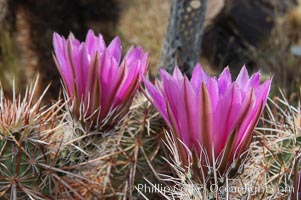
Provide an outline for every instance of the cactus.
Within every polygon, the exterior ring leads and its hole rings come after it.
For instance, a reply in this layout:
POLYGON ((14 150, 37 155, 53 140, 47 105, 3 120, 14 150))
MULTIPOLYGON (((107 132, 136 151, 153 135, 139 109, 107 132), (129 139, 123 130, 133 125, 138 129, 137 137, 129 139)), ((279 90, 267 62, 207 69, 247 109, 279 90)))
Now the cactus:
MULTIPOLYGON (((75 196, 77 199, 83 196, 74 189, 71 180, 77 179, 77 183, 94 184, 94 182, 77 173, 75 164, 71 162, 72 158, 62 159, 61 155, 65 152, 65 147, 72 142, 66 140, 60 141, 61 137, 67 137, 61 131, 64 126, 63 120, 64 115, 59 114, 61 111, 61 101, 58 101, 49 107, 43 106, 42 103, 43 98, 48 88, 46 88, 40 98, 35 101, 34 98, 37 94, 36 89, 38 82, 38 77, 34 84, 28 87, 23 98, 19 95, 17 96, 13 88, 12 100, 4 96, 2 89, 0 95, 0 198, 9 199, 61 199, 66 198, 70 199, 69 196, 75 196)), ((79 165, 85 165, 79 162, 75 163, 79 165)))
POLYGON ((249 161, 245 166, 245 173, 241 176, 242 182, 243 182, 251 187, 256 187, 259 189, 256 195, 259 195, 263 198, 268 198, 272 199, 281 198, 287 199, 289 198, 296 199, 299 178, 298 168, 300 168, 301 144, 301 123, 300 118, 301 114, 300 107, 300 101, 298 107, 295 107, 290 104, 283 93, 281 93, 282 98, 275 98, 275 100, 270 100, 270 106, 267 113, 268 116, 263 119, 262 127, 258 128, 256 140, 252 144, 250 154, 252 158, 249 161))
MULTIPOLYGON (((172 156, 166 157, 165 160, 169 165, 174 174, 161 174, 160 178, 164 181, 165 191, 150 182, 149 183, 153 188, 157 188, 159 193, 166 199, 217 199, 221 198, 236 199, 297 199, 300 178, 301 136, 301 118, 300 101, 297 107, 292 106, 282 93, 282 98, 277 98, 269 101, 269 105, 265 114, 262 118, 257 129, 249 150, 245 152, 245 158, 237 174, 234 178, 225 173, 223 180, 216 178, 218 174, 212 173, 213 180, 207 179, 202 182, 204 183, 195 182, 191 173, 193 169, 194 165, 192 165, 193 157, 190 155, 188 167, 182 167, 179 155, 179 151, 176 145, 176 138, 167 132, 165 145, 172 156)), ((213 173, 216 170, 212 169, 213 173)))
POLYGON ((126 198, 131 199, 135 199, 139 198, 139 192, 134 188, 139 184, 145 183, 145 178, 149 180, 156 181, 156 176, 154 172, 159 172, 166 169, 166 168, 160 156, 162 152, 160 148, 164 125, 160 116, 143 95, 137 94, 129 111, 124 117, 123 122, 112 130, 108 132, 101 132, 98 130, 89 130, 85 129, 85 125, 79 122, 68 110, 69 104, 66 103, 67 108, 63 113, 62 122, 60 128, 56 130, 57 138, 55 148, 58 149, 58 160, 56 168, 65 170, 62 177, 64 183, 70 186, 70 189, 61 190, 60 195, 56 198, 62 198, 77 199, 75 198, 89 199, 94 198, 99 199, 106 198, 121 199, 126 198))
MULTIPOLYGON (((196 161, 192 152, 188 150, 188 165, 183 166, 180 155, 179 147, 179 143, 185 148, 187 149, 186 145, 180 142, 172 133, 166 132, 165 135, 164 146, 167 151, 165 155, 164 159, 169 168, 172 173, 160 174, 159 179, 163 184, 159 185, 154 184, 149 181, 148 182, 163 198, 161 199, 166 199, 170 200, 175 199, 179 199, 188 200, 193 199, 195 200, 212 199, 223 197, 224 193, 219 193, 214 190, 222 185, 221 178, 217 178, 218 176, 217 171, 207 162, 206 168, 211 171, 210 176, 206 177, 205 178, 203 169, 205 166, 196 165, 195 163, 196 161), (193 177, 193 171, 198 170, 201 175, 202 173, 203 179, 201 182, 193 177)), ((222 178, 226 178, 229 173, 228 171, 222 178)), ((209 160, 206 156, 202 159, 209 160)))
MULTIPOLYGON (((138 94, 134 100, 127 119, 123 125, 120 136, 121 135, 118 147, 122 153, 117 154, 113 157, 111 182, 114 189, 117 189, 123 193, 119 198, 126 197, 130 199, 139 199, 139 192, 137 189, 138 184, 146 184, 145 179, 150 180, 153 182, 158 182, 156 173, 166 170, 165 165, 160 155, 162 155, 161 145, 163 134, 163 130, 164 126, 163 121, 160 116, 143 95, 138 94)), ((148 193, 148 196, 156 195, 148 193)))
POLYGON ((51 133, 52 121, 56 114, 56 104, 48 108, 40 104, 47 88, 38 100, 34 102, 33 97, 34 97, 38 79, 36 79, 36 82, 26 90, 25 95, 23 99, 15 94, 14 88, 13 91, 12 100, 5 98, 1 87, 0 102, 0 182, 0 197, 15 199, 29 198, 34 199, 46 199, 50 198, 50 194, 53 186, 53 183, 48 174, 49 170, 44 167, 51 163, 50 155, 47 153, 49 145, 46 141, 46 139, 51 133))

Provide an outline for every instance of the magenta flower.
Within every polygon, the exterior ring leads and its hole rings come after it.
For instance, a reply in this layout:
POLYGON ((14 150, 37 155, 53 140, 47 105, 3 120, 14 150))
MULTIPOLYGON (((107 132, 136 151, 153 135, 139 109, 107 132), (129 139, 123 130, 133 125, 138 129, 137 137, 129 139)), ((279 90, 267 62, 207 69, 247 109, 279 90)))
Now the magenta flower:
MULTIPOLYGON (((162 69, 160 73, 162 81, 156 82, 155 86, 145 79, 144 82, 153 104, 162 115, 174 135, 178 138, 186 145, 188 149, 198 157, 205 152, 211 167, 214 160, 218 167, 219 172, 223 173, 235 159, 239 158, 246 149, 252 137, 252 133, 265 106, 272 81, 268 80, 260 85, 260 73, 255 73, 250 79, 247 71, 244 66, 236 80, 232 82, 230 71, 227 67, 218 78, 209 76, 203 70, 199 63, 194 69, 190 82, 187 77, 183 75, 176 66, 172 76, 162 69)), ((188 164, 188 152, 182 145, 178 144, 181 159, 185 166, 188 164)), ((205 172, 210 169, 206 168, 205 172)))
POLYGON ((144 53, 141 47, 134 48, 130 48, 121 62, 122 49, 120 40, 117 36, 107 47, 101 34, 96 37, 91 29, 89 31, 84 42, 78 41, 72 34, 66 39, 54 32, 53 41, 55 55, 54 58, 64 84, 66 92, 72 103, 72 113, 79 119, 87 124, 95 126, 102 126, 105 124, 110 126, 119 121, 122 116, 127 110, 131 102, 132 97, 139 86, 148 67, 147 60, 147 53, 144 53))

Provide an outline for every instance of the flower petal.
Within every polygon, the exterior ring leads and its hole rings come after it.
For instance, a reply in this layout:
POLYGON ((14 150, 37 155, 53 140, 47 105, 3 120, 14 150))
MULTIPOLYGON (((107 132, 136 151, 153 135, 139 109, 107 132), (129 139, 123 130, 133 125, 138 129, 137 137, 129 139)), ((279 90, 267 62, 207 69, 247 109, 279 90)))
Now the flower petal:
POLYGON ((181 71, 178 66, 175 66, 173 73, 173 77, 178 80, 182 80, 183 79, 183 75, 181 71))
POLYGON ((201 86, 203 82, 207 82, 208 78, 210 78, 209 75, 206 74, 202 68, 200 64, 197 64, 194 69, 192 73, 191 82, 192 86, 197 93, 199 93, 200 89, 201 86))
POLYGON ((171 127, 170 120, 169 120, 166 106, 166 102, 162 95, 160 90, 152 85, 150 81, 145 78, 143 78, 143 81, 146 88, 148 92, 152 99, 151 101, 161 114, 167 123, 169 127, 171 127))
POLYGON ((229 67, 226 67, 221 74, 218 79, 218 85, 219 91, 219 95, 223 95, 229 86, 232 82, 232 80, 230 72, 229 67))
MULTIPOLYGON (((208 158, 211 163, 212 159, 212 149, 214 144, 212 138, 213 118, 212 106, 211 105, 210 96, 205 84, 203 83, 201 88, 199 101, 198 112, 198 120, 199 128, 198 126, 199 133, 199 137, 198 135, 199 140, 194 141, 196 147, 198 147, 200 143, 207 152, 208 158)), ((201 154, 200 149, 196 149, 199 155, 201 154)))
POLYGON ((120 63, 121 56, 122 50, 121 42, 119 38, 120 37, 115 37, 109 45, 108 48, 107 48, 110 54, 111 55, 113 56, 118 64, 120 63))
POLYGON ((246 84, 249 80, 249 77, 248 72, 245 66, 243 66, 235 82, 244 90, 246 84))

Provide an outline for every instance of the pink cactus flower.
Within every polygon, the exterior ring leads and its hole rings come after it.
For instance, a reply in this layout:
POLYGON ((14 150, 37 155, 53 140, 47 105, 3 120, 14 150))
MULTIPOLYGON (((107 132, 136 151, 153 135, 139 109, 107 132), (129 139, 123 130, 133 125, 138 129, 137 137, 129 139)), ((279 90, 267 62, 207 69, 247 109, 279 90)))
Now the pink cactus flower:
MULTIPOLYGON (((184 165, 188 165, 188 155, 192 152, 200 160, 201 155, 205 152, 207 158, 206 162, 203 155, 202 165, 205 162, 211 166, 215 162, 220 173, 224 173, 229 166, 246 150, 251 140, 253 131, 265 106, 272 81, 268 80, 260 85, 260 72, 256 73, 249 78, 247 70, 244 66, 238 76, 236 81, 232 81, 230 72, 227 67, 218 78, 212 77, 205 73, 201 66, 197 64, 193 71, 190 82, 187 77, 183 75, 176 66, 172 75, 161 69, 160 74, 162 81, 157 81, 154 86, 145 78, 144 83, 149 95, 149 99, 162 115, 172 132, 185 146, 178 144, 178 148, 181 160, 184 165)), ((208 167, 204 167, 204 172, 209 171, 208 167)))
POLYGON ((54 54, 54 59, 63 81, 67 96, 72 104, 71 108, 73 115, 83 122, 87 125, 95 127, 106 126, 114 126, 128 109, 132 98, 139 86, 148 67, 147 59, 148 57, 147 53, 144 53, 141 47, 131 47, 121 62, 122 49, 120 40, 117 36, 107 47, 101 34, 96 37, 92 30, 89 30, 84 42, 78 41, 72 34, 66 39, 55 32, 53 36, 54 54))

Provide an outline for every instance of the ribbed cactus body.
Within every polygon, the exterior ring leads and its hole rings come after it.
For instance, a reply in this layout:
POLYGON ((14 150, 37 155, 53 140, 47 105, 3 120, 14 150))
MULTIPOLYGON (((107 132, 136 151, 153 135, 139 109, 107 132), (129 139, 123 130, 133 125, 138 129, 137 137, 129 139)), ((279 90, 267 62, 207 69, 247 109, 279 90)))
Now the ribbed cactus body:
POLYGON ((13 95, 12 99, 5 97, 1 91, 0 96, 0 200, 2 196, 6 199, 51 199, 51 194, 54 187, 54 182, 50 175, 55 172, 51 169, 55 164, 56 160, 52 160, 52 153, 51 146, 49 142, 54 124, 53 120, 56 116, 57 105, 47 108, 42 106, 41 102, 45 92, 38 99, 34 101, 35 89, 37 85, 37 80, 35 84, 27 89, 23 98, 16 96, 13 88, 13 95))
POLYGON ((11 186, 10 190, 12 194, 16 193, 18 198, 24 197, 26 189, 35 193, 41 193, 37 196, 41 196, 46 197, 50 194, 50 189, 52 184, 50 180, 45 180, 45 176, 48 170, 40 165, 41 163, 46 164, 50 162, 49 155, 45 155, 46 149, 43 145, 30 141, 30 138, 26 137, 22 137, 20 133, 16 133, 11 136, 7 137, 0 141, 0 161, 1 163, 0 167, 1 185, 9 185, 11 186))

